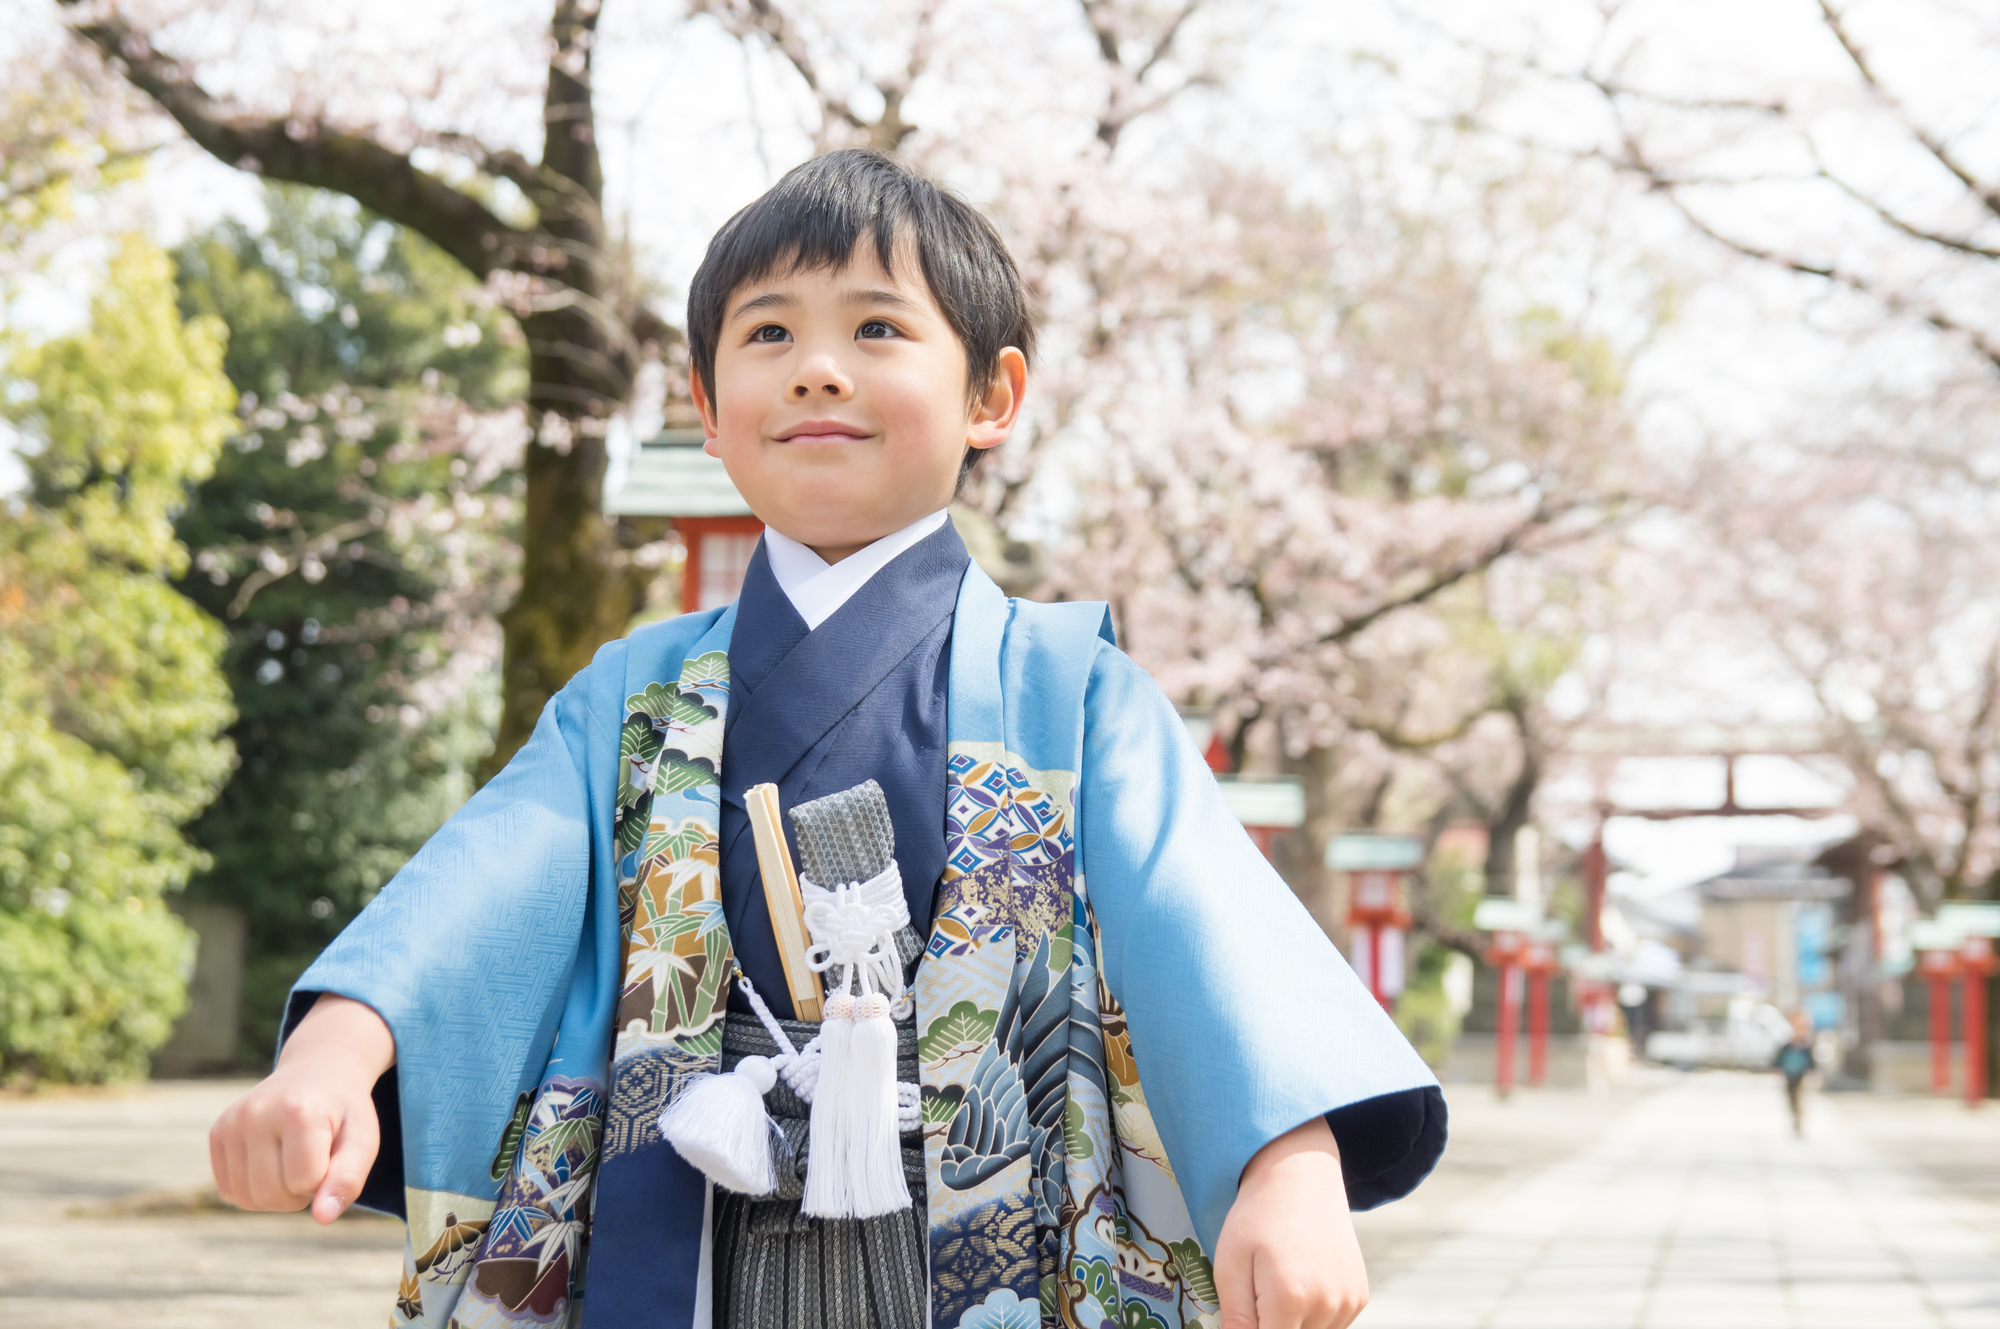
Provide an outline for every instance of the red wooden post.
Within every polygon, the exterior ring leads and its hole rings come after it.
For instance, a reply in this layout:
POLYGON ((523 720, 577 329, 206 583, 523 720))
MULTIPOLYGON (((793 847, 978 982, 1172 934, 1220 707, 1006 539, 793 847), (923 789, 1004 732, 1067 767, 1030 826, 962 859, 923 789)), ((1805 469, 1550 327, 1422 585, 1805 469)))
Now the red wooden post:
POLYGON ((1588 951, 1595 953, 1604 949, 1602 933, 1602 911, 1608 876, 1608 861, 1603 842, 1603 822, 1601 816, 1596 835, 1583 854, 1581 864, 1584 889, 1583 942, 1588 951))
POLYGON ((1988 975, 1995 969, 1993 942, 1985 937, 1966 938, 1960 953, 1961 997, 1961 1030, 1965 1046, 1964 1061, 1965 1095, 1968 1107, 1978 1108, 1984 1100, 1987 1090, 1986 1028, 1987 1018, 1985 987, 1988 975))
POLYGON ((674 523, 682 538, 684 553, 683 572, 679 608, 682 613, 693 612, 699 608, 699 592, 701 584, 701 530, 698 520, 682 519, 674 523))
POLYGON ((1961 975, 1962 1022, 1965 1045, 1965 1096, 1969 1107, 1977 1107, 1986 1094, 1985 1024, 1985 974, 1969 967, 1961 975))
POLYGON ((1950 974, 1933 972, 1928 978, 1930 998, 1930 1033, 1932 1060, 1932 1087, 1934 1093, 1942 1095, 1949 1091, 1951 1074, 1950 1069, 1950 974))
POLYGON ((1379 924, 1372 924, 1367 928, 1370 963, 1370 985, 1373 997, 1386 1009, 1391 1005, 1385 992, 1383 976, 1383 927, 1379 924))
POLYGON ((1392 1008, 1395 995, 1388 988, 1384 972, 1385 928, 1408 927, 1409 919, 1402 905, 1401 871, 1388 870, 1358 870, 1352 872, 1348 921, 1349 927, 1365 929, 1365 938, 1356 939, 1365 950, 1368 984, 1371 994, 1387 1010, 1392 1008))
POLYGON ((1961 967, 1955 950, 1930 946, 1920 950, 1920 968, 1927 981, 1929 996, 1929 1031, 1931 1046, 1933 1092, 1940 1095, 1950 1092, 1951 1020, 1950 1016, 1951 986, 1961 967))
POLYGON ((1540 912, 1518 901, 1495 897, 1481 901, 1475 911, 1474 926, 1488 932, 1490 939, 1484 959, 1495 968, 1499 986, 1496 1007, 1496 1093, 1503 1101, 1511 1092, 1514 1070, 1513 1061, 1520 996, 1517 986, 1517 970, 1526 957, 1531 930, 1541 927, 1540 912))
POLYGON ((1528 994, 1529 1054, 1528 1084, 1532 1087, 1541 1087, 1545 1082, 1546 1076, 1549 1030, 1549 1001, 1550 969, 1537 963, 1527 969, 1529 988, 1528 994))
POLYGON ((1525 938, 1521 933, 1508 930, 1494 931, 1487 956, 1489 963, 1495 965, 1499 984, 1497 1006, 1495 1083, 1497 1096, 1504 1100, 1510 1095, 1513 1082, 1515 1041, 1518 1016, 1515 986, 1516 963, 1521 955, 1525 938))

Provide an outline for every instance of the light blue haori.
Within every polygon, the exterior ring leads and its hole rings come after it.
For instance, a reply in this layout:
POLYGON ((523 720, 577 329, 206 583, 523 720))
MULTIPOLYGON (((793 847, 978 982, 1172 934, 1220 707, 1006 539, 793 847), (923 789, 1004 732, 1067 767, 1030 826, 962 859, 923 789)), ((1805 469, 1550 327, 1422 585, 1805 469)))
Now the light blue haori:
MULTIPOLYGON (((1245 1164, 1264 1144, 1319 1115, 1332 1121, 1357 1208, 1407 1193, 1443 1150, 1445 1112, 1433 1076, 1240 828, 1167 698, 1113 643, 1103 605, 1009 601, 974 565, 961 584, 950 645, 945 867, 915 988, 924 1114, 932 1323, 939 1329, 983 1329, 1048 1323, 1145 1328, 1215 1323, 1218 1302, 1209 1260, 1245 1164)), ((433 1326, 598 1323, 583 1275, 600 1166, 607 1188, 689 1074, 716 1066, 735 957, 719 893, 716 845, 733 608, 678 617, 609 645, 548 704, 529 743, 427 845, 299 981, 292 1018, 311 992, 336 992, 371 1004, 396 1034, 398 1066, 378 1089, 386 1141, 363 1201, 406 1216, 410 1237, 395 1321, 433 1326)), ((648 1322, 707 1327, 711 1302, 708 1185, 691 1171, 663 1186, 646 1268, 617 1270, 624 1305, 637 1278, 650 1286, 648 1322)))

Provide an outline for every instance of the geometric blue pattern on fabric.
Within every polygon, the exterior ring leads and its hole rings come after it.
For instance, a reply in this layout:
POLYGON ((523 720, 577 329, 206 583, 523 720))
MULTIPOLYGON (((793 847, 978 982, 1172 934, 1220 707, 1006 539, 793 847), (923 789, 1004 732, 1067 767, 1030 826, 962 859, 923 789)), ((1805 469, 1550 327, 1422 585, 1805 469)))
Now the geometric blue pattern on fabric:
MULTIPOLYGON (((953 633, 951 742, 999 742, 1033 768, 1077 770, 1076 818, 1079 864, 1099 926, 1106 984, 1125 1008, 1141 1081, 1197 1235, 1211 1253, 1247 1161, 1265 1144, 1306 1121, 1390 1094, 1438 1094, 1435 1077, 1242 828, 1174 708, 1149 675, 1115 646, 1107 609, 1096 603, 1047 604, 1006 599, 976 567, 969 571, 953 633), (1082 713, 1043 701, 1074 689, 1085 675, 1082 713)), ((1444 1147, 1441 1127, 1412 1141, 1425 1155, 1403 1166, 1408 1188, 1429 1171, 1444 1147)))

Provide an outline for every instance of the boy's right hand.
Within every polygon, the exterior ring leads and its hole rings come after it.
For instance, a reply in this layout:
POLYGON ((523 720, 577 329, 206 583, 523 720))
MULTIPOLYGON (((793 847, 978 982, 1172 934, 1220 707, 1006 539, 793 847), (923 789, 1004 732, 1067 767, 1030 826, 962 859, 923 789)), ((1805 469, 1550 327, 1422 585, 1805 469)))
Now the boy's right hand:
POLYGON ((211 1162, 221 1198, 247 1210, 294 1211, 310 1206, 316 1221, 329 1224, 358 1197, 378 1150, 379 1124, 371 1096, 373 1085, 395 1061, 393 1034, 372 1008, 350 999, 324 993, 286 1041, 275 1071, 219 1116, 210 1133, 211 1162))

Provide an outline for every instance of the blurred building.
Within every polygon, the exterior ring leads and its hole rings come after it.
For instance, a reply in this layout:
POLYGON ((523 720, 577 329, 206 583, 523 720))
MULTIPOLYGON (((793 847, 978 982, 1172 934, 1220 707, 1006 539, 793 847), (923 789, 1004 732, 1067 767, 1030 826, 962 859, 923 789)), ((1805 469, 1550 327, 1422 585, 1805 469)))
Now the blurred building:
POLYGON ((604 508, 609 515, 669 518, 685 549, 679 604, 685 612, 720 607, 736 599, 763 526, 734 486, 721 460, 705 453, 703 431, 696 429, 670 429, 642 442, 606 478, 604 508))
POLYGON ((1822 1028, 1839 1025, 1843 1013, 1834 948, 1839 907, 1853 892, 1852 883, 1817 862, 1814 849, 1741 847, 1731 870, 1694 884, 1692 891, 1699 900, 1697 960, 1706 968, 1741 973, 1772 1003, 1787 1012, 1804 1006, 1822 1028))

